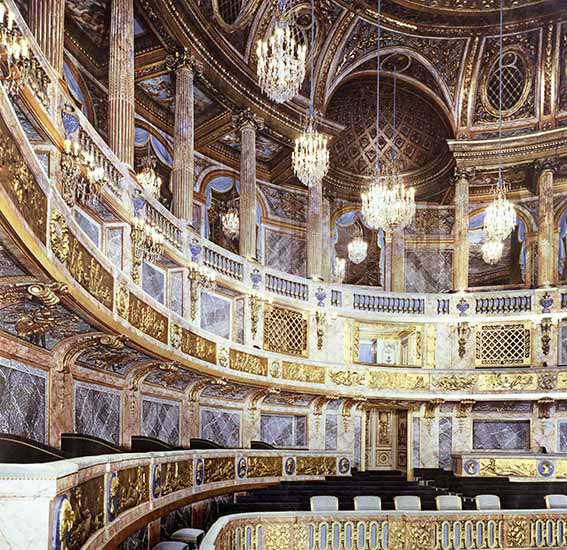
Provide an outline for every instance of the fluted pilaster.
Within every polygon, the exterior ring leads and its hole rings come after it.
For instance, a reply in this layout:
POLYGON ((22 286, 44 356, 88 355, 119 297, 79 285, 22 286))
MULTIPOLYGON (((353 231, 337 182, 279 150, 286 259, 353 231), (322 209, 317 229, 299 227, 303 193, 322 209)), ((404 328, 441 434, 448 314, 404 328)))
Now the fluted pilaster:
POLYGON ((108 139, 110 146, 120 160, 133 167, 134 159, 134 117, 135 113, 134 100, 134 19, 133 0, 111 0, 110 43, 109 80, 108 139))
POLYGON ((471 173, 465 171, 461 171, 456 175, 455 184, 455 221, 453 229, 454 250, 453 261, 453 287, 455 291, 463 291, 467 289, 469 285, 468 271, 469 267, 469 243, 468 230, 469 222, 468 218, 469 210, 469 186, 471 173))
POLYGON ((263 127, 263 121, 249 110, 245 109, 234 116, 234 125, 240 130, 241 140, 240 185, 240 255, 246 258, 256 258, 256 132, 263 127))
POLYGON ((392 231, 391 244, 391 292, 405 292, 405 242, 404 229, 397 228, 392 231))
POLYGON ((322 238, 323 234, 322 189, 322 183, 321 182, 309 188, 307 226, 307 234, 306 238, 307 244, 307 274, 310 279, 322 279, 322 265, 323 243, 322 238))
POLYGON ((63 71, 64 31, 64 22, 65 0, 31 0, 29 7, 29 22, 30 28, 47 59, 60 76, 63 71))
POLYGON ((551 163, 545 162, 536 166, 537 182, 537 187, 539 200, 538 211, 538 226, 537 237, 538 249, 537 260, 538 264, 537 275, 537 281, 538 287, 547 287, 552 285, 554 281, 554 267, 555 263, 554 244, 553 188, 554 174, 554 169, 551 163))

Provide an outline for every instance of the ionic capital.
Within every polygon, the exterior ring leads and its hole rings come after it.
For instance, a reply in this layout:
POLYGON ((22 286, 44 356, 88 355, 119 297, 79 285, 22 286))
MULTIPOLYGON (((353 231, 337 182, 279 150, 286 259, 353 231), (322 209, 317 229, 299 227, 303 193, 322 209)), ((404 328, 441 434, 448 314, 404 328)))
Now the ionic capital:
POLYGON ((257 131, 263 129, 264 125, 264 120, 260 117, 254 113, 249 108, 245 108, 232 115, 232 120, 234 127, 240 130, 247 128, 251 128, 257 131))
POLYGON ((165 60, 165 65, 168 70, 175 72, 185 68, 194 73, 201 74, 203 70, 203 65, 197 58, 190 53, 189 49, 184 48, 175 51, 174 53, 167 56, 165 60))
POLYGON ((475 169, 471 167, 456 167, 453 178, 453 184, 456 184, 459 180, 464 181, 469 185, 475 174, 475 169))

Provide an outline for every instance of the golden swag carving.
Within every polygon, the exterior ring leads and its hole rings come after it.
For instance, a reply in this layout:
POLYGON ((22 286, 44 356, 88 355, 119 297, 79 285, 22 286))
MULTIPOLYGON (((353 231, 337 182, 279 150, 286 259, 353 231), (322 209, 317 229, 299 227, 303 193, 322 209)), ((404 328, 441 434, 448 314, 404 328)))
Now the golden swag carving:
POLYGON ((325 368, 318 366, 287 362, 284 361, 282 365, 282 375, 284 379, 310 383, 325 384, 325 368))
POLYGON ((429 388, 429 375, 416 374, 412 373, 392 373, 371 371, 369 374, 369 387, 372 389, 391 389, 420 390, 425 390, 429 388))

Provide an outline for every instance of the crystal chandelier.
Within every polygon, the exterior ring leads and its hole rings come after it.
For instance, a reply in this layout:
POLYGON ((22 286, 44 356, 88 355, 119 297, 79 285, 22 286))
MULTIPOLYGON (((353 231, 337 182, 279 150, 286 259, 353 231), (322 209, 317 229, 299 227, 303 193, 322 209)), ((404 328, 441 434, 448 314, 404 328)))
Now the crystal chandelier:
POLYGON ((380 52, 381 30, 381 2, 378 0, 377 53, 377 75, 376 79, 377 91, 376 118, 376 162, 375 173, 372 179, 369 189, 361 194, 362 212, 365 222, 370 228, 375 229, 393 230, 397 228, 405 228, 412 220, 416 212, 415 195, 414 187, 406 187, 396 161, 395 145, 397 104, 397 73, 394 71, 393 100, 393 120, 392 157, 389 169, 386 173, 381 172, 380 164, 379 135, 380 103, 380 52))
POLYGON ((346 272, 346 259, 338 257, 335 257, 334 266, 333 272, 335 277, 338 282, 343 282, 346 272))
POLYGON ((360 264, 366 258, 368 249, 368 243, 363 239, 362 230, 359 226, 355 226, 355 233, 353 238, 348 244, 348 256, 351 261, 356 264, 360 264))
POLYGON ((223 230, 226 236, 232 239, 236 238, 239 234, 239 213, 233 204, 222 216, 221 219, 223 230))
POLYGON ((329 169, 329 161, 328 140, 326 136, 316 130, 316 116, 314 106, 314 59, 315 27, 314 0, 311 0, 311 74, 310 83, 311 87, 310 96, 310 103, 305 128, 301 135, 295 141, 295 146, 292 155, 292 163, 295 174, 302 183, 308 187, 317 185, 322 182, 329 169))
POLYGON ((487 242, 494 241, 503 241, 510 235, 516 224, 516 217, 513 205, 506 197, 506 185, 503 179, 502 171, 502 124, 503 70, 502 66, 503 54, 503 5, 501 0, 500 5, 499 61, 499 67, 498 71, 499 79, 499 127, 498 176, 497 183, 494 190, 494 197, 491 203, 485 211, 484 230, 487 236, 487 242))
POLYGON ((483 243, 482 248, 482 254, 483 260, 487 263, 491 265, 495 265, 501 259, 503 252, 504 245, 502 240, 493 240, 489 239, 483 243))
POLYGON ((161 178, 157 175, 156 168, 156 159, 151 157, 150 150, 150 146, 148 143, 148 153, 146 158, 141 162, 141 170, 137 175, 138 180, 143 187, 155 197, 159 198, 162 184, 161 178))
POLYGON ((164 239, 162 234, 156 226, 147 222, 146 220, 139 216, 135 216, 131 235, 132 243, 138 254, 146 261, 154 263, 159 259, 163 251, 164 239))
POLYGON ((274 30, 269 38, 258 41, 257 49, 258 65, 257 69, 259 82, 262 91, 277 103, 283 103, 291 99, 298 94, 305 77, 306 53, 307 47, 298 43, 294 37, 289 20, 285 13, 285 0, 279 0, 274 30))

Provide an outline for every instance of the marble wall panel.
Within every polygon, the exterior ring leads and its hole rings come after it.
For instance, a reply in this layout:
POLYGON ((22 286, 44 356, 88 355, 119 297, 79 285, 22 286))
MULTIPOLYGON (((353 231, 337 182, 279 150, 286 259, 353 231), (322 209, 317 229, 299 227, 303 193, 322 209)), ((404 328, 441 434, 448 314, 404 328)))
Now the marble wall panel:
POLYGON ((421 430, 420 418, 414 416, 413 421, 413 464, 413 468, 417 468, 421 467, 420 446, 420 428, 421 430))
POLYGON ((240 413, 232 411, 214 409, 201 409, 201 438, 210 440, 227 447, 240 447, 240 428, 241 418, 240 413))
POLYGON ((192 505, 188 505, 177 509, 164 516, 161 517, 160 528, 160 536, 161 540, 169 540, 172 534, 179 529, 188 527, 192 525, 192 505))
POLYGON ((452 452, 453 428, 452 417, 441 417, 439 420, 439 465, 441 469, 452 470, 452 460, 451 456, 452 452))
POLYGON ((280 218, 297 222, 305 223, 307 218, 307 197, 306 193, 288 191, 281 188, 262 183, 259 183, 259 187, 265 198, 271 215, 280 218))
POLYGON ((74 432, 92 435, 119 445, 120 438, 121 416, 121 392, 86 384, 79 382, 75 382, 74 399, 74 432))
POLYGON ((473 412, 515 412, 522 413, 520 412, 530 413, 532 409, 532 404, 528 402, 500 401, 485 401, 475 403, 473 407, 473 412))
POLYGON ((113 266, 120 270, 123 268, 123 228, 110 228, 107 232, 106 254, 113 266))
POLYGON ((361 464, 361 456, 362 434, 362 420, 360 416, 354 416, 354 445, 353 462, 355 467, 360 468, 361 464))
POLYGON ((179 315, 183 317, 183 279, 184 275, 182 271, 172 271, 170 274, 170 294, 169 298, 170 304, 170 309, 179 315))
POLYGON ((244 299, 236 299, 235 302, 234 314, 235 316, 234 322, 235 332, 234 338, 237 343, 244 344, 244 329, 245 303, 244 299))
POLYGON ((179 431, 180 409, 179 404, 177 403, 145 397, 142 401, 142 433, 144 436, 156 438, 175 446, 179 445, 179 431))
POLYGON ((160 269, 146 262, 143 262, 142 271, 142 287, 145 292, 160 303, 164 305, 165 297, 165 273, 160 269))
POLYGON ((266 266, 296 275, 302 276, 306 276, 306 244, 305 240, 289 234, 279 232, 266 228, 265 235, 266 266))
POLYGON ((567 453, 567 420, 558 422, 558 452, 567 453))
POLYGON ((147 550, 149 544, 148 533, 148 529, 146 525, 143 528, 137 531, 132 534, 118 545, 118 550, 147 550))
POLYGON ((75 219, 77 223, 82 230, 87 236, 95 245, 95 246, 100 247, 101 241, 101 232, 100 225, 93 220, 83 212, 79 209, 75 209, 74 214, 75 219))
POLYGON ((281 447, 292 447, 294 444, 294 417, 289 415, 262 414, 260 420, 260 433, 262 441, 281 447))
POLYGON ((295 446, 300 447, 307 447, 307 416, 295 416, 295 446))
POLYGON ((567 323, 565 323, 560 325, 559 334, 559 363, 562 365, 567 365, 567 323))
POLYGON ((478 420, 473 421, 473 449, 478 450, 530 450, 530 421, 514 421, 478 420))
POLYGON ((48 376, 46 372, 9 359, 0 358, 0 432, 18 435, 43 443, 47 442, 47 392, 48 376))
POLYGON ((325 421, 325 450, 337 450, 337 427, 338 429, 337 415, 328 415, 327 413, 325 421))
POLYGON ((424 292, 446 292, 451 290, 452 286, 452 251, 435 248, 420 247, 412 250, 406 250, 406 291, 419 293, 424 292))
POLYGON ((200 297, 201 323, 201 328, 218 336, 228 339, 230 338, 231 316, 231 308, 232 302, 217 295, 205 292, 201 292, 200 297))
POLYGON ((556 408, 557 412, 563 412, 567 411, 567 401, 558 401, 556 404, 556 408))

